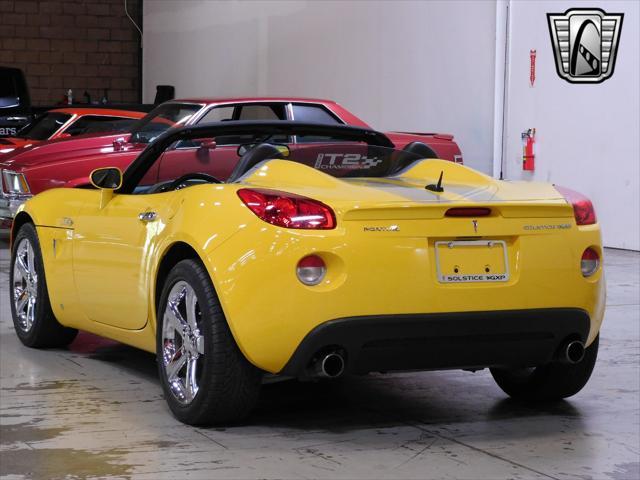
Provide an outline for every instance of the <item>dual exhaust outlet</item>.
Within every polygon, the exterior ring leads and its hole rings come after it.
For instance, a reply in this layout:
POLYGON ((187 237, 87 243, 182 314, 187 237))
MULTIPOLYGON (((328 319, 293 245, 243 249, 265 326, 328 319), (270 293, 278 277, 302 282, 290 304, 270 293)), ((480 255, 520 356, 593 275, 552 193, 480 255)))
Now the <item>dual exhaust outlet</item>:
MULTIPOLYGON (((310 375, 314 378, 336 378, 342 375, 345 370, 345 357, 342 351, 338 350, 334 350, 318 354, 312 361, 310 367, 310 375)), ((558 360, 564 363, 573 364, 581 363, 585 355, 585 346, 583 342, 579 340, 571 340, 564 343, 559 350, 558 356, 558 360)))
POLYGON ((575 364, 580 363, 583 359, 585 355, 585 346, 583 342, 578 340, 571 340, 564 343, 561 347, 559 351, 558 360, 564 363, 575 364))
POLYGON ((345 369, 345 358, 343 352, 338 350, 335 350, 322 353, 316 356, 312 361, 310 367, 310 375, 314 378, 336 378, 342 375, 345 369))

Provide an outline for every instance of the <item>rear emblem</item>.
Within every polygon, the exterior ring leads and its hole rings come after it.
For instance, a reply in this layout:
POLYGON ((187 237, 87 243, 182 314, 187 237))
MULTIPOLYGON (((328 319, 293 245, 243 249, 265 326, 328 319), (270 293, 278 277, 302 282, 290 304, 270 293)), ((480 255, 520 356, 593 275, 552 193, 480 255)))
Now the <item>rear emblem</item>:
POLYGON ((366 226, 362 229, 366 232, 396 232, 400 231, 400 227, 397 225, 393 225, 389 226, 366 226))
POLYGON ((478 231, 478 221, 476 220, 472 220, 473 228, 474 228, 474 232, 477 233, 478 231))

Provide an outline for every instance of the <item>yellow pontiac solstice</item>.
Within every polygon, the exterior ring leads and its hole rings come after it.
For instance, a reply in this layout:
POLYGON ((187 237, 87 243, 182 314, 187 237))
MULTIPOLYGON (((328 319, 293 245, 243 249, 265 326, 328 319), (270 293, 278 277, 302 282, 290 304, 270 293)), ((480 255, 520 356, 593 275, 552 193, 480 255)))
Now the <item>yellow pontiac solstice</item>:
POLYGON ((285 122, 225 122, 169 131, 155 139, 123 174, 116 168, 102 168, 91 173, 92 188, 52 189, 36 196, 21 207, 13 224, 10 281, 12 315, 18 338, 29 347, 61 347, 71 342, 80 328, 157 354, 159 374, 170 410, 183 422, 198 425, 231 422, 246 416, 255 405, 264 373, 303 379, 332 378, 347 374, 412 370, 489 368, 498 385, 510 396, 531 400, 554 400, 574 395, 586 384, 595 364, 605 299, 600 232, 590 200, 574 192, 550 184, 498 181, 462 165, 427 157, 423 144, 411 143, 399 152, 382 133, 359 128, 285 122))

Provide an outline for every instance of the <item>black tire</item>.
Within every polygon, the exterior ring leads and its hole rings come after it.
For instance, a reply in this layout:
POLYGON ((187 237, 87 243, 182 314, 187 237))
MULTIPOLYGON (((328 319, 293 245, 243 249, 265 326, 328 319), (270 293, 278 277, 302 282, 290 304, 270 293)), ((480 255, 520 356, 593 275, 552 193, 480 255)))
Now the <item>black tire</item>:
MULTIPOLYGON (((157 334, 157 352, 159 374, 167 403, 177 419, 191 425, 229 424, 240 420, 247 416, 257 403, 263 373, 246 360, 236 344, 228 325, 208 273, 199 261, 189 259, 178 262, 169 273, 163 287, 158 309, 157 334), (194 354, 193 346, 199 342, 190 343, 192 351, 187 353, 181 348, 181 355, 175 353, 178 344, 187 346, 188 341, 182 341, 185 337, 170 326, 167 327, 175 336, 174 342, 165 342, 165 313, 171 294, 173 299, 185 283, 191 287, 197 298, 196 314, 198 331, 203 340, 203 354, 198 352, 195 366, 197 391, 189 401, 181 394, 190 390, 186 385, 187 373, 183 383, 168 380, 167 366, 178 358, 186 357, 184 369, 180 368, 177 372, 188 372, 187 365, 194 354)), ((181 317, 188 317, 187 313, 180 310, 181 317)))
POLYGON ((556 362, 530 369, 516 369, 492 368, 491 373, 498 386, 506 393, 513 398, 526 401, 555 401, 575 395, 586 385, 593 371, 597 358, 599 339, 599 334, 592 343, 585 350, 584 358, 579 362, 575 364, 556 362))
MULTIPOLYGON (((78 333, 76 329, 68 328, 61 325, 54 316, 49 299, 41 251, 37 233, 35 227, 30 223, 25 223, 19 230, 13 242, 10 266, 10 278, 9 298, 14 326, 17 336, 24 345, 34 348, 64 347, 73 341, 78 333), (36 274, 35 287, 30 287, 36 293, 34 310, 32 323, 27 323, 26 319, 29 315, 28 311, 24 313, 23 308, 18 314, 15 293, 20 290, 24 293, 26 282, 15 278, 16 264, 19 248, 21 252, 25 242, 29 243, 33 252, 33 264, 32 268, 36 274)), ((24 270, 18 269, 19 277, 24 270)))

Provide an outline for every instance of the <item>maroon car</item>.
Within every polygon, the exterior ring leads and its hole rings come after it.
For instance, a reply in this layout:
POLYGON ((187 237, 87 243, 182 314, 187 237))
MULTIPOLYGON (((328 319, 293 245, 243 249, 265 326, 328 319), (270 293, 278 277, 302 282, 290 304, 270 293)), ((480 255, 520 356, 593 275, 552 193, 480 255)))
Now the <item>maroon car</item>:
MULTIPOLYGON (((235 98, 231 99, 193 99, 175 100, 162 104, 136 123, 131 131, 108 136, 87 135, 69 139, 55 140, 14 151, 0 158, 2 188, 0 192, 0 222, 6 225, 10 223, 19 205, 35 194, 54 187, 75 187, 88 185, 90 172, 103 166, 116 166, 124 170, 146 146, 167 129, 179 125, 190 125, 233 120, 288 120, 316 123, 369 127, 366 123, 333 101, 301 98, 235 98)), ((230 174, 238 159, 237 153, 238 145, 248 143, 247 139, 230 138, 216 143, 203 140, 196 142, 179 142, 166 152, 158 165, 171 165, 171 171, 149 172, 162 182, 163 172, 175 179, 180 172, 174 170, 199 171, 195 165, 209 164, 206 171, 213 171, 219 179, 224 179, 230 174)), ((426 158, 439 158, 462 163, 462 155, 451 134, 391 132, 386 134, 397 149, 412 148, 426 158)), ((305 143, 322 143, 322 138, 298 138, 270 139, 270 141, 294 146, 305 143)))

